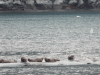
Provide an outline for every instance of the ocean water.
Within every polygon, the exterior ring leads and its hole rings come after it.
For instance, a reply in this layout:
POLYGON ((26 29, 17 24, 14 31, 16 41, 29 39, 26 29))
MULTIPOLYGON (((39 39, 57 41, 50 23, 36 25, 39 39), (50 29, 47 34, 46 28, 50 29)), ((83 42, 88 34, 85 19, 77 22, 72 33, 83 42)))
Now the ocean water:
MULTIPOLYGON (((45 12, 43 13, 0 13, 0 59, 14 60, 21 60, 19 59, 23 56, 27 58, 33 58, 31 59, 40 58, 45 58, 43 57, 51 58, 56 58, 62 60, 67 60, 67 57, 72 54, 75 55, 75 58, 80 58, 89 57, 98 58, 99 61, 100 55, 100 12, 51 12, 45 12)), ((0 68, 0 74, 3 75, 100 75, 100 66, 98 65, 72 65, 74 66, 56 67, 52 67, 54 66, 48 67, 38 66, 32 67, 34 66, 29 67, 11 68, 0 68)))

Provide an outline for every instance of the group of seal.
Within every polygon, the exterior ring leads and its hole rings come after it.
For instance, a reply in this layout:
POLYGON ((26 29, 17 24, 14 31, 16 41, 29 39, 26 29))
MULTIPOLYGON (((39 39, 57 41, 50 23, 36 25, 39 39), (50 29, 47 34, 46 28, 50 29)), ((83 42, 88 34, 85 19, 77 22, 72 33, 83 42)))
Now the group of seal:
MULTIPOLYGON (((54 59, 46 58, 42 58, 30 59, 31 58, 26 59, 25 57, 21 57, 21 62, 28 62, 26 61, 33 62, 42 62, 44 60, 46 62, 56 62, 61 60, 58 59, 54 59)), ((1 59, 0 62, 1 63, 17 63, 17 61, 15 60, 13 61, 1 59)), ((74 55, 70 55, 72 56, 68 56, 68 60, 72 60, 70 61, 74 60, 74 55)))
POLYGON ((46 63, 47 62, 52 62, 61 61, 58 59, 51 59, 47 58, 42 58, 30 59, 31 58, 25 59, 27 58, 23 57, 21 58, 21 62, 28 62, 26 61, 33 62, 42 62, 43 60, 44 59, 46 63))
MULTIPOLYGON (((21 62, 28 62, 26 61, 33 62, 42 62, 43 60, 44 59, 46 63, 47 62, 52 62, 61 61, 58 59, 53 59, 47 58, 42 58, 30 59, 31 58, 25 59, 27 58, 23 57, 21 58, 21 62)), ((70 55, 69 57, 68 55, 68 60, 73 61, 75 59, 74 55, 70 55)))

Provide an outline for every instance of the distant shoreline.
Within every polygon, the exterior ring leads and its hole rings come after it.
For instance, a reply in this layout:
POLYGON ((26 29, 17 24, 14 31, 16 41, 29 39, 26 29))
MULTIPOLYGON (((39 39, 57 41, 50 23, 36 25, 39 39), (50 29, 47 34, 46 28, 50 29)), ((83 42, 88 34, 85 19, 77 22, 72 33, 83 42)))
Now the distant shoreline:
POLYGON ((68 9, 66 10, 31 10, 19 11, 9 11, 11 10, 7 11, 0 11, 0 13, 37 13, 50 12, 100 12, 100 9, 86 9, 88 10, 80 9, 68 9))

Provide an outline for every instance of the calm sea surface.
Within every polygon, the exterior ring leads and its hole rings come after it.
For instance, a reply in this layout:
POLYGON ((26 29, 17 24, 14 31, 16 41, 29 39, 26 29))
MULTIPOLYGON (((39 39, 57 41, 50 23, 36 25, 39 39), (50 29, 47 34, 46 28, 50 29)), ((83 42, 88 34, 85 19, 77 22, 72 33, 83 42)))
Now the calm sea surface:
MULTIPOLYGON (((15 60, 20 60, 21 57, 24 56, 27 58, 32 58, 32 59, 45 57, 52 58, 56 58, 62 60, 66 60, 68 56, 72 54, 75 55, 75 58, 83 58, 84 56, 95 57, 100 57, 100 13, 98 12, 78 12, 72 13, 68 12, 62 12, 58 13, 55 12, 51 13, 0 13, 0 59, 15 60)), ((0 74, 3 75, 100 75, 100 66, 96 65, 77 65, 79 66, 75 66, 55 67, 32 67, 12 68, 0 68, 0 74)))

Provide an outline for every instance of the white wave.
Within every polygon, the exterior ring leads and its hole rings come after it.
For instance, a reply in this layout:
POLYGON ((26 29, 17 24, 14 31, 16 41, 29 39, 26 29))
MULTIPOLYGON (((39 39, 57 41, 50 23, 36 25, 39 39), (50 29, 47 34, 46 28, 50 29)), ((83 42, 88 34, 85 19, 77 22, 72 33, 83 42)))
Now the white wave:
POLYGON ((22 67, 26 65, 25 63, 0 63, 0 67, 22 67))
POLYGON ((75 16, 78 17, 82 17, 80 16, 75 16))

